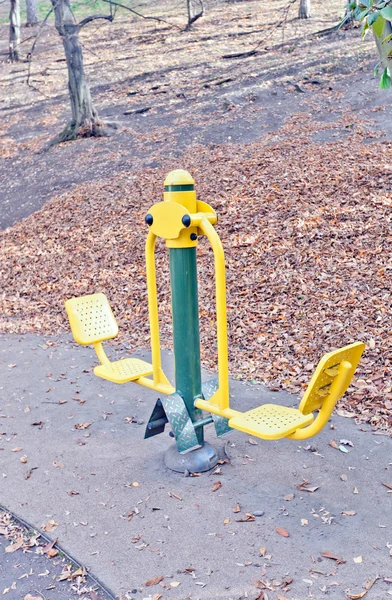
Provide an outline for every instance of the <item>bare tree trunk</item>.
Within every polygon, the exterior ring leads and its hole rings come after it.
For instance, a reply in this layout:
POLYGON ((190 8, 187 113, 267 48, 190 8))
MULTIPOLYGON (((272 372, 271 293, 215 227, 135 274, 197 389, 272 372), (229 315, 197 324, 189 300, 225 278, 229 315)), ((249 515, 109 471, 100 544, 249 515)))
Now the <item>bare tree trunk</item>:
POLYGON ((298 17, 300 19, 305 19, 310 18, 311 14, 310 7, 310 0, 300 0, 299 10, 298 17))
POLYGON ((103 124, 99 119, 91 98, 90 89, 85 76, 82 48, 79 37, 80 26, 76 23, 70 7, 70 0, 51 0, 55 16, 55 26, 62 39, 68 71, 68 84, 72 114, 71 120, 53 142, 54 143, 75 139, 79 136, 85 137, 106 135, 103 124))
POLYGON ((186 0, 188 18, 188 22, 186 27, 186 31, 190 29, 192 24, 198 19, 203 16, 204 13, 204 9, 203 0, 198 0, 199 6, 199 12, 195 12, 193 15, 192 4, 192 0, 186 0))
POLYGON ((190 25, 191 20, 192 16, 191 5, 191 0, 187 0, 186 2, 187 6, 188 22, 188 28, 190 25))
POLYGON ((26 25, 31 26, 37 24, 39 21, 38 15, 37 13, 36 0, 26 0, 26 5, 27 21, 26 25))
POLYGON ((11 0, 10 7, 10 19, 9 42, 9 60, 14 61, 18 61, 20 57, 19 55, 20 33, 20 4, 19 0, 11 0))

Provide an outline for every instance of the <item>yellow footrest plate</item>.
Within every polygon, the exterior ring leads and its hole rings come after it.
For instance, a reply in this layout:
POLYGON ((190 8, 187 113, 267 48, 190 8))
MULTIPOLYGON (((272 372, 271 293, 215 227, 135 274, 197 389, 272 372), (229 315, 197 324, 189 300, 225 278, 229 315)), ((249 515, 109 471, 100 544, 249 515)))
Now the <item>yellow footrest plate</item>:
POLYGON ((269 440, 281 439, 291 434, 299 428, 309 425, 313 422, 313 414, 304 415, 297 409, 271 404, 266 404, 259 407, 241 414, 237 415, 229 420, 229 426, 254 436, 269 440))
POLYGON ((104 379, 121 384, 138 379, 139 377, 152 375, 153 371, 152 365, 142 360, 134 358, 129 358, 113 362, 107 365, 100 365, 94 368, 94 374, 104 379))

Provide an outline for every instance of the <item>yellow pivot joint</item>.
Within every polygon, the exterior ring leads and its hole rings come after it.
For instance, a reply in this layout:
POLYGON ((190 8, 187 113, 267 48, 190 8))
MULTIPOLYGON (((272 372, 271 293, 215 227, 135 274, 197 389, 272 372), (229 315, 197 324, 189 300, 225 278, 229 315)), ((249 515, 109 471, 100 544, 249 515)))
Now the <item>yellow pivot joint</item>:
POLYGON ((168 248, 188 248, 197 246, 198 238, 203 232, 200 227, 203 217, 213 224, 218 219, 213 209, 206 202, 197 201, 193 177, 187 171, 179 169, 170 172, 164 183, 164 201, 156 204, 151 207, 146 217, 146 222, 154 235, 165 239, 168 248))

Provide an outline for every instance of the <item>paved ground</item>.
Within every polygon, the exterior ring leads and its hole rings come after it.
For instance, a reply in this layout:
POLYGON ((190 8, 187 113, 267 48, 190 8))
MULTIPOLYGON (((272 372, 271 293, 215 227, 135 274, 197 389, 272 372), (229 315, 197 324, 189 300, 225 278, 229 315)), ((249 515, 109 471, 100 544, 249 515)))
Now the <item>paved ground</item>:
POLYGON ((81 570, 61 554, 51 560, 42 554, 38 554, 34 548, 26 552, 18 550, 14 553, 7 553, 6 549, 12 543, 0 535, 0 594, 11 600, 25 598, 29 600, 74 600, 78 598, 82 600, 111 600, 110 596, 105 594, 88 578, 75 576, 73 581, 61 580, 65 576, 64 569, 71 573, 75 573, 81 570), (94 591, 92 596, 89 592, 94 591))
MULTIPOLYGON (((61 546, 96 575, 114 594, 131 598, 210 599, 262 598, 272 600, 341 599, 365 592, 374 578, 379 577, 366 595, 367 600, 383 599, 392 594, 391 571, 392 524, 390 517, 392 493, 383 483, 392 486, 392 440, 357 426, 351 419, 334 416, 329 427, 310 443, 250 441, 249 436, 234 431, 225 441, 216 439, 210 427, 206 438, 216 446, 223 460, 228 453, 231 464, 223 463, 218 473, 188 478, 165 469, 162 456, 171 441, 167 434, 143 441, 144 427, 156 398, 154 393, 131 384, 119 386, 95 378, 90 370, 94 362, 92 349, 76 347, 69 337, 46 339, 34 335, 0 337, 0 478, 0 502, 38 528, 52 519, 59 524, 49 536, 58 538, 61 546), (350 442, 345 453, 328 445, 330 440, 350 442), (146 586, 150 579, 162 577, 158 584, 146 586), (286 529, 290 537, 283 537, 275 527, 286 529), (219 480, 222 485, 215 493, 212 486, 219 480), (336 558, 324 558, 321 553, 329 552, 336 558), (297 489, 303 482, 311 491, 297 489)), ((246 409, 268 400, 292 405, 296 399, 235 381, 232 385, 233 405, 246 409)), ((165 355, 165 368, 172 377, 171 355, 165 355)))

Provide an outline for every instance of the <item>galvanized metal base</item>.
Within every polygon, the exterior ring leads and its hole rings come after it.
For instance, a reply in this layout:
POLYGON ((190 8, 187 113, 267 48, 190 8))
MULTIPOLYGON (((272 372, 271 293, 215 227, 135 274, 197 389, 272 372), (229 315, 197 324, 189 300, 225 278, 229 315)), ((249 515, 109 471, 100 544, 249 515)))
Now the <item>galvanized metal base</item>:
POLYGON ((205 442, 203 446, 185 454, 180 454, 176 444, 174 444, 166 451, 164 459, 167 467, 174 471, 183 473, 187 472, 192 473, 204 472, 213 468, 217 465, 219 458, 214 447, 207 442, 205 442))

